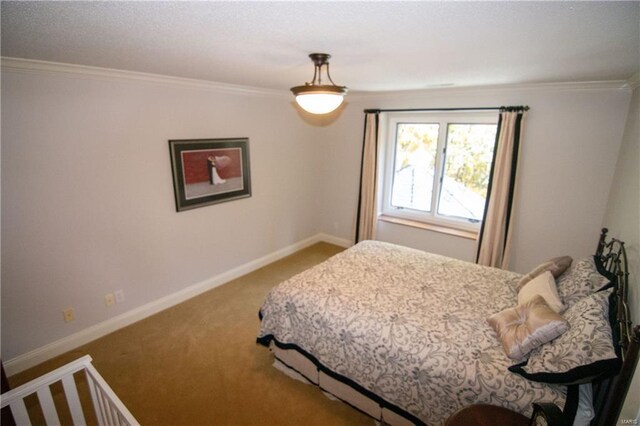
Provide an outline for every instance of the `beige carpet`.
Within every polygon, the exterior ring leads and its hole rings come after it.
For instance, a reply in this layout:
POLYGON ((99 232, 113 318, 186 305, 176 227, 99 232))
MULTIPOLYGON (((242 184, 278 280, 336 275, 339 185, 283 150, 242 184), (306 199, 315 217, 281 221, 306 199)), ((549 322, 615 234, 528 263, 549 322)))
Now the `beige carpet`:
POLYGON ((292 380, 272 367, 273 357, 267 348, 255 343, 259 326, 258 311, 268 291, 280 282, 328 258, 343 249, 332 245, 320 243, 169 309, 10 378, 11 385, 16 386, 86 354, 93 356, 95 366, 137 419, 143 425, 373 425, 373 420, 343 403, 329 400, 315 387, 292 380))

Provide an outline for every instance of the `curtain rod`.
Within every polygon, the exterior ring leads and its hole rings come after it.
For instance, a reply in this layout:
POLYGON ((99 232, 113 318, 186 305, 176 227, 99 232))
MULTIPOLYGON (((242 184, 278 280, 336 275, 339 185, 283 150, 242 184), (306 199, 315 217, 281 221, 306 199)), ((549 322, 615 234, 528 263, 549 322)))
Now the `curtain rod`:
POLYGON ((403 109, 365 109, 364 112, 367 113, 394 112, 409 112, 432 111, 475 111, 488 110, 511 111, 527 111, 530 109, 529 106, 501 106, 499 107, 480 107, 458 108, 425 108, 403 109))

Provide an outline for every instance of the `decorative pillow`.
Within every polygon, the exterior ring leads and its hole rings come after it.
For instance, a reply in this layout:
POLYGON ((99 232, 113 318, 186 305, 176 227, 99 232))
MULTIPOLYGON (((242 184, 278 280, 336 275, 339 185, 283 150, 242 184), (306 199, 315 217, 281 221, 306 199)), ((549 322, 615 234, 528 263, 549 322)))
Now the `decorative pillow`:
POLYGON ((601 289, 610 283, 610 279, 600 274, 596 267, 593 257, 588 257, 573 263, 570 268, 559 277, 556 282, 558 292, 562 301, 568 308, 581 299, 592 294, 601 289))
POLYGON ((542 296, 552 310, 558 313, 564 311, 565 307, 560 299, 556 288, 556 284, 551 272, 545 271, 522 287, 518 294, 518 304, 522 304, 529 300, 537 295, 542 296))
POLYGON ((573 259, 569 256, 561 256, 549 260, 539 265, 530 272, 522 277, 518 283, 516 289, 518 292, 527 283, 544 272, 550 271, 554 278, 558 278, 563 273, 571 266, 573 259))
POLYGON ((533 350, 528 360, 520 364, 510 367, 509 370, 531 380, 540 382, 562 384, 573 384, 586 383, 596 378, 618 373, 621 363, 619 348, 614 347, 609 311, 609 306, 613 288, 593 294, 580 300, 567 310, 563 317, 569 322, 570 329, 556 339, 533 350))
POLYGON ((557 337, 568 330, 568 322, 550 308, 543 297, 537 295, 523 303, 513 308, 509 308, 491 316, 487 320, 498 335, 507 356, 518 361, 523 358, 533 349, 557 337))

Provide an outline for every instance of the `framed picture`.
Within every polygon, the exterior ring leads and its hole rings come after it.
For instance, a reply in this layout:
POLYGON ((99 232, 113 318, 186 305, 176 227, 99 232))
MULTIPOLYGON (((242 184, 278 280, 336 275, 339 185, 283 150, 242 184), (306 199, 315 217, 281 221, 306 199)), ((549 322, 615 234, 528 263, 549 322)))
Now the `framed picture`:
POLYGON ((251 189, 249 157, 249 142, 248 138, 224 139, 169 140, 176 208, 177 212, 181 211, 251 196, 251 189))

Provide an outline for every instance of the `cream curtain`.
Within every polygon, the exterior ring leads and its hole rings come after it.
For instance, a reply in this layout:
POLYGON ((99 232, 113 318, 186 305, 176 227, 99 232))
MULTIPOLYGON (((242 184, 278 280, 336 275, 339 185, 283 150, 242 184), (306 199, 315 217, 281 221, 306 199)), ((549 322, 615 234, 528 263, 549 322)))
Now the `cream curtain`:
POLYGON ((478 240, 478 246, 476 262, 479 264, 507 269, 510 259, 510 243, 512 231, 511 221, 515 194, 517 165, 520 145, 521 126, 526 107, 508 107, 501 110, 498 126, 498 131, 485 208, 485 214, 478 240))
POLYGON ((356 230, 356 243, 363 240, 368 240, 375 239, 377 220, 377 174, 378 130, 379 116, 378 112, 367 112, 365 115, 365 124, 361 168, 359 201, 358 204, 356 230))

